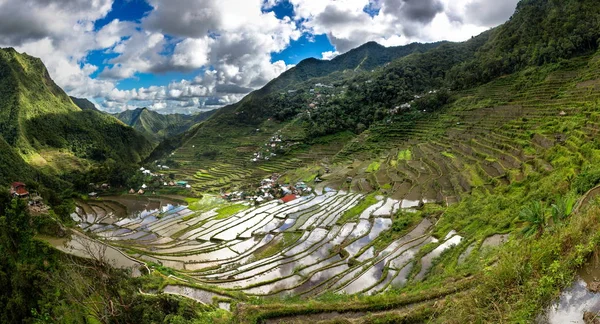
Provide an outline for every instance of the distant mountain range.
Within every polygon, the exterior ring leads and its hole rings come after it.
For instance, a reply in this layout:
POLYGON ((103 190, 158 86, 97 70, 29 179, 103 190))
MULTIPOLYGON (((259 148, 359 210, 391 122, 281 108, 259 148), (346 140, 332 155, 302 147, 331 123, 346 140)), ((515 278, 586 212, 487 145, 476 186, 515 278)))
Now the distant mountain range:
POLYGON ((186 131, 195 124, 205 120, 214 114, 215 110, 192 115, 178 114, 170 114, 166 115, 144 108, 139 108, 132 110, 127 110, 113 115, 126 124, 137 130, 153 142, 158 142, 172 136, 180 134, 186 131))
MULTIPOLYGON (((249 143, 248 138, 255 135, 257 129, 266 129, 273 134, 286 127, 293 127, 296 136, 308 145, 323 136, 349 132, 359 135, 376 125, 378 129, 373 134, 380 134, 385 127, 385 121, 391 121, 391 111, 395 111, 394 119, 405 119, 409 124, 420 118, 418 112, 431 111, 444 107, 449 101, 462 99, 452 97, 453 91, 473 88, 497 78, 530 68, 567 59, 596 50, 600 36, 597 1, 587 0, 550 1, 546 0, 523 0, 518 4, 516 12, 506 23, 461 43, 442 42, 431 44, 415 44, 389 48, 370 42, 328 61, 308 58, 270 82, 264 87, 249 94, 238 103, 221 108, 210 119, 191 127, 189 131, 162 142, 151 155, 151 159, 156 160, 182 148, 181 152, 193 152, 201 165, 216 156, 226 162, 242 153, 231 148, 241 147, 241 152, 251 152, 255 144, 249 143), (404 110, 399 107, 411 107, 404 110)), ((191 156, 185 156, 181 161, 190 161, 191 156)))

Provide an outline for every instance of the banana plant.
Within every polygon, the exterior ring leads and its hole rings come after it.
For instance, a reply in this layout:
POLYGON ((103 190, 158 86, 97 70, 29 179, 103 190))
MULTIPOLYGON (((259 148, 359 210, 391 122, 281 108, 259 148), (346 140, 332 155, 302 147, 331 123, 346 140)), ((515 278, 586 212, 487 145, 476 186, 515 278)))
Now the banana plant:
POLYGON ((523 228, 522 233, 526 236, 530 236, 534 234, 538 235, 542 233, 546 224, 546 209, 542 203, 538 201, 536 201, 529 204, 529 205, 522 209, 519 215, 519 219, 527 225, 523 228))
POLYGON ((569 217, 573 212, 576 201, 572 196, 568 196, 562 197, 557 198, 556 203, 551 205, 551 213, 554 224, 557 225, 569 217))

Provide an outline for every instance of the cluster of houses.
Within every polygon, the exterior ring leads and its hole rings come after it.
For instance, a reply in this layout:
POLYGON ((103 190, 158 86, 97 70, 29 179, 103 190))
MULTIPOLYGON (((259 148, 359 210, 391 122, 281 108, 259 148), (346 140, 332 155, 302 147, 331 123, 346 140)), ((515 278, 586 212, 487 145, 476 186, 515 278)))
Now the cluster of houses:
MULTIPOLYGON (((414 100, 411 101, 407 103, 405 103, 399 106, 395 106, 395 107, 389 110, 389 114, 394 115, 398 114, 402 112, 405 112, 411 109, 415 101, 424 97, 424 95, 414 95, 414 100)), ((435 94, 439 91, 437 90, 432 90, 427 93, 428 95, 435 94)), ((422 111, 426 113, 426 110, 422 111)))
POLYGON ((12 182, 10 190, 10 195, 14 198, 24 199, 28 199, 28 207, 30 212, 34 214, 38 214, 47 213, 49 209, 43 202, 43 198, 39 194, 35 193, 31 194, 27 189, 26 185, 21 182, 12 182))
POLYGON ((265 148, 253 154, 252 162, 258 162, 263 160, 268 162, 272 158, 277 156, 277 150, 280 150, 284 148, 286 144, 284 144, 282 135, 279 134, 272 136, 268 142, 264 144, 265 148))
POLYGON ((280 203, 287 203, 296 199, 301 196, 312 192, 311 188, 303 182, 299 182, 294 185, 286 184, 279 184, 278 181, 281 175, 274 174, 269 178, 264 179, 260 182, 260 186, 253 192, 243 191, 239 191, 228 193, 223 193, 222 198, 231 202, 242 201, 247 201, 255 205, 271 201, 276 200, 280 203))
MULTIPOLYGON (((186 181, 173 181, 175 180, 166 181, 166 178, 164 174, 156 174, 149 170, 143 167, 138 170, 144 175, 149 176, 153 178, 158 178, 159 183, 161 183, 162 187, 178 187, 182 188, 191 189, 191 185, 186 181)), ((129 194, 135 194, 142 195, 146 194, 146 193, 149 188, 147 184, 143 183, 137 191, 133 188, 129 189, 129 194)), ((159 168, 164 169, 169 169, 169 167, 164 165, 158 165, 159 168)), ((152 194, 155 194, 154 190, 152 194)))

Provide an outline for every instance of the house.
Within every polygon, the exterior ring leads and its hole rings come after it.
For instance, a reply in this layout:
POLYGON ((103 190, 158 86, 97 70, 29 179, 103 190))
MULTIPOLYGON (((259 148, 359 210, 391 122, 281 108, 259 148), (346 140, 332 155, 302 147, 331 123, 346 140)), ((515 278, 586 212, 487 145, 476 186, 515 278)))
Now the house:
POLYGON ((136 192, 132 187, 129 192, 129 194, 135 194, 136 192))
POLYGON ((24 183, 19 182, 16 182, 12 183, 10 192, 11 196, 20 198, 24 198, 29 196, 29 192, 27 191, 26 186, 24 183))
POLYGON ((144 184, 140 187, 143 189, 147 189, 149 187, 145 184, 144 184))
POLYGON ((292 194, 288 194, 279 200, 280 203, 287 203, 297 199, 297 196, 292 194))
POLYGON ((104 190, 110 189, 110 185, 106 183, 105 183, 101 185, 101 188, 104 190))
POLYGON ((172 181, 167 184, 170 186, 175 186, 175 183, 172 181))
POLYGON ((146 192, 142 189, 141 189, 137 192, 139 195, 142 195, 146 192))
POLYGON ((178 186, 185 187, 189 184, 185 181, 179 181, 176 183, 178 186))
POLYGON ((92 192, 87 195, 91 198, 97 198, 98 196, 99 195, 95 192, 92 192))

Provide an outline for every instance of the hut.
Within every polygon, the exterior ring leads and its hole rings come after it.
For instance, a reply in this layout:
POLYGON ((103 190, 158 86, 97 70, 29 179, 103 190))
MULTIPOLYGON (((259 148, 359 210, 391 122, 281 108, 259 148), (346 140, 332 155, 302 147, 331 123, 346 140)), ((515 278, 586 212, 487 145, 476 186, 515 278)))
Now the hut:
POLYGON ((29 196, 29 192, 27 191, 26 186, 24 183, 20 182, 13 182, 11 186, 10 192, 11 196, 18 198, 25 198, 29 196))
POLYGON ((136 192, 132 187, 129 191, 129 194, 135 194, 136 192))
POLYGON ((138 193, 137 191, 138 195, 144 195, 145 191, 143 189, 139 189, 138 193))

